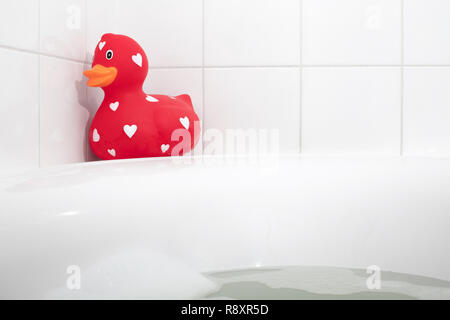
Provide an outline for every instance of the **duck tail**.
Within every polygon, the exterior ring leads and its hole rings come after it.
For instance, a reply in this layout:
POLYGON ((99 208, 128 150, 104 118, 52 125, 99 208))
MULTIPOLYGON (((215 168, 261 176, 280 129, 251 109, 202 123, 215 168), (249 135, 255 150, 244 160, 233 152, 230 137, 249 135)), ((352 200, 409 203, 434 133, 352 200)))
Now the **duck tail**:
POLYGON ((181 100, 185 102, 187 104, 193 108, 193 106, 190 96, 187 94, 182 94, 184 95, 180 95, 176 97, 176 98, 181 100))

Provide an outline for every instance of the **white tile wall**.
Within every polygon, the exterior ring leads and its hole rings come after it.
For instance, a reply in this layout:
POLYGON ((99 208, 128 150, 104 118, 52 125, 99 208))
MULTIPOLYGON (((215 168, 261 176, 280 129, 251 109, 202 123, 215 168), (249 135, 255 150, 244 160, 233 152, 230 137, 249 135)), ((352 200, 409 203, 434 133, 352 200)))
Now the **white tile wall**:
POLYGON ((103 32, 126 33, 140 42, 150 58, 150 73, 144 87, 147 91, 171 94, 190 93, 205 129, 280 129, 280 147, 282 152, 329 153, 449 154, 449 91, 450 45, 447 40, 450 28, 450 1, 443 0, 131 0, 6 0, 0 2, 0 54, 2 70, 0 77, 0 99, 4 102, 0 108, 4 122, 0 139, 0 149, 13 151, 0 160, 3 167, 29 168, 48 165, 96 159, 87 147, 86 132, 102 98, 101 89, 86 87, 81 72, 89 66, 94 48, 103 32), (9 137, 21 143, 12 145, 9 137))
POLYGON ((102 34, 106 32, 125 34, 134 38, 145 50, 149 59, 150 66, 202 66, 202 0, 100 0, 98 1, 88 1, 88 19, 87 28, 89 53, 93 52, 102 34))
POLYGON ((400 68, 394 67, 350 67, 348 68, 305 68, 303 72, 302 123, 302 151, 306 153, 318 154, 329 153, 333 154, 352 153, 365 153, 400 154, 400 146, 401 82, 401 75, 400 68))
POLYGON ((399 64, 401 60, 401 0, 303 0, 303 64, 322 64, 326 65, 343 64, 399 64))
POLYGON ((300 0, 294 0, 206 0, 205 5, 205 65, 210 66, 216 66, 257 65, 261 66, 272 65, 297 65, 300 61, 300 0))
POLYGON ((78 162, 82 162, 86 160, 87 126, 89 115, 88 109, 85 105, 86 99, 86 87, 82 78, 82 73, 85 64, 42 56, 40 59, 40 81, 41 85, 40 98, 40 162, 41 166, 46 166, 56 164, 78 162))
POLYGON ((40 0, 40 49, 42 53, 83 61, 85 57, 86 47, 86 0, 40 0))
POLYGON ((412 155, 450 155, 450 67, 441 68, 437 67, 409 67, 405 69, 405 94, 404 131, 405 153, 412 155))
POLYGON ((405 55, 405 64, 450 64, 450 43, 449 39, 450 21, 450 1, 446 0, 405 0, 404 33, 405 55))
POLYGON ((39 125, 39 87, 38 64, 38 56, 31 54, 0 48, 0 84, 1 82, 0 95, 1 100, 0 109, 0 116, 1 120, 0 131, 0 174, 6 174, 38 167, 39 145, 38 137, 39 125))
MULTIPOLYGON (((279 150, 284 153, 299 152, 299 122, 300 112, 299 108, 300 90, 300 73, 298 68, 221 68, 205 70, 205 104, 204 129, 219 129, 226 139, 226 129, 274 129, 279 130, 280 141, 279 150)), ((207 148, 207 142, 204 143, 207 148)))

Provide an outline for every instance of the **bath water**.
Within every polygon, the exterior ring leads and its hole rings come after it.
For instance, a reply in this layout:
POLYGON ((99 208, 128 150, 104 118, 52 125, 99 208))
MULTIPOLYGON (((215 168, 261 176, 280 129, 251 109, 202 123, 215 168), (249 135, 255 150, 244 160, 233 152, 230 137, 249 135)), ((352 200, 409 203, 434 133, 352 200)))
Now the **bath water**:
POLYGON ((367 280, 371 275, 362 269, 351 269, 331 267, 308 267, 284 266, 286 267, 258 268, 208 273, 204 275, 218 284, 218 290, 202 298, 207 299, 335 299, 450 299, 450 281, 446 281, 427 277, 384 271, 380 273, 380 284, 377 290, 367 285, 367 280))

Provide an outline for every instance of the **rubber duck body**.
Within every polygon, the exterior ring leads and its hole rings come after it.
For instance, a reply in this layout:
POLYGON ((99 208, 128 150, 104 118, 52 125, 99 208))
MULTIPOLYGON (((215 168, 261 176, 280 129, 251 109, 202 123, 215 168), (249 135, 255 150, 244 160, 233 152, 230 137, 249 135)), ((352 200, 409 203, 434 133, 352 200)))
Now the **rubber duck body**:
POLYGON ((174 96, 147 94, 143 91, 142 87, 148 72, 148 61, 145 53, 138 43, 129 37, 110 33, 102 36, 96 48, 91 70, 84 71, 84 75, 89 78, 87 85, 93 87, 101 87, 104 92, 104 98, 92 122, 89 134, 90 147, 99 158, 107 160, 114 159, 171 156, 177 156, 185 154, 194 148, 200 137, 200 126, 199 119, 193 108, 189 95, 174 96))

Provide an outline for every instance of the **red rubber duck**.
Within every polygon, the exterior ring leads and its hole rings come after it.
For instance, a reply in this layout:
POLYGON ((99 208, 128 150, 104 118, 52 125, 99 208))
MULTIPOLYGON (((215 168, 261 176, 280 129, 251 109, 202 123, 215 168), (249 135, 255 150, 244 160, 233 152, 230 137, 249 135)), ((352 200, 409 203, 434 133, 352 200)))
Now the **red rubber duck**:
POLYGON ((148 94, 144 93, 142 88, 148 72, 148 62, 145 52, 137 42, 127 36, 108 33, 103 35, 96 48, 91 70, 84 71, 84 75, 89 78, 87 85, 93 87, 101 87, 105 93, 104 98, 94 118, 90 129, 89 138, 91 149, 101 159, 116 159, 183 155, 192 150, 199 140, 200 132, 199 118, 195 112, 189 95, 172 96, 148 94))

